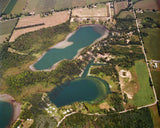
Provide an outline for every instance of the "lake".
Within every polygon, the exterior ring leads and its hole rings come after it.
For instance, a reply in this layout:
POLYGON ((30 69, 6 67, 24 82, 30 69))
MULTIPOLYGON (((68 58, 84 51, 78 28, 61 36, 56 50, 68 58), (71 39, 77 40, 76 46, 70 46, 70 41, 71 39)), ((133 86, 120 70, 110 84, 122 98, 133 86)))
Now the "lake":
POLYGON ((84 78, 76 78, 76 79, 62 85, 58 86, 49 93, 48 95, 52 103, 53 103, 58 107, 64 106, 65 105, 69 105, 75 102, 81 102, 96 103, 104 99, 110 91, 108 83, 101 79, 96 77, 86 77, 84 78))
POLYGON ((9 124, 11 120, 13 111, 13 107, 10 103, 6 102, 0 101, 0 128, 6 128, 9 124))
POLYGON ((68 40, 68 42, 73 42, 72 44, 67 47, 63 48, 53 48, 48 51, 38 62, 34 64, 34 68, 38 70, 43 70, 52 68, 53 65, 60 61, 64 59, 72 59, 77 55, 78 51, 79 50, 85 47, 90 45, 97 39, 101 37, 105 33, 106 29, 104 27, 97 25, 90 26, 80 27, 68 40))

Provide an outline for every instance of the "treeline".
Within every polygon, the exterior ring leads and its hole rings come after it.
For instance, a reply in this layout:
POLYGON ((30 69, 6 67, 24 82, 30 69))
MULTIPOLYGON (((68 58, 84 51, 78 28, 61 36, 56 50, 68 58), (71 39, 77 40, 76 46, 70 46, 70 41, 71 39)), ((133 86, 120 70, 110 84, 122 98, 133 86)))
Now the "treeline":
POLYGON ((15 28, 15 30, 23 29, 33 27, 45 25, 44 23, 41 23, 37 24, 31 25, 20 27, 15 28))
POLYGON ((100 116, 92 115, 94 116, 89 115, 85 115, 80 113, 74 114, 68 117, 61 123, 60 128, 67 127, 71 128, 80 127, 84 127, 88 126, 92 127, 107 128, 152 128, 154 127, 152 119, 151 114, 148 108, 143 108, 143 109, 131 111, 122 114, 116 113, 112 114, 114 113, 109 114, 109 113, 105 116, 100 116))
POLYGON ((5 45, 4 43, 0 49, 0 61, 1 73, 5 70, 11 67, 16 67, 28 61, 30 61, 34 59, 36 58, 34 56, 30 57, 29 55, 21 55, 16 53, 12 53, 8 51, 8 49, 10 46, 10 44, 9 43, 5 43, 5 45))
POLYGON ((81 70, 79 69, 77 65, 74 61, 73 61, 66 60, 62 61, 54 71, 49 72, 39 71, 35 72, 31 71, 25 71, 17 75, 14 75, 7 78, 7 83, 13 90, 19 89, 25 86, 33 85, 40 82, 42 83, 44 82, 46 83, 45 86, 52 84, 57 85, 59 85, 65 82, 66 81, 73 79, 75 75, 76 75, 80 74, 81 70))

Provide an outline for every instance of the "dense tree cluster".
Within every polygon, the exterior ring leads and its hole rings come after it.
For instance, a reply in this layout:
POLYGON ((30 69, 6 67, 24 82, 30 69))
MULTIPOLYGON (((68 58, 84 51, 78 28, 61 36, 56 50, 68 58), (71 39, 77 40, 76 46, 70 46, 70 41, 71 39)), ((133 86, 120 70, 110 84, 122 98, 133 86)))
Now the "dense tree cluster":
POLYGON ((25 71, 17 75, 11 76, 7 78, 7 82, 9 86, 13 87, 14 89, 21 88, 25 86, 33 85, 39 82, 43 83, 44 82, 48 84, 52 84, 57 85, 61 84, 66 81, 69 80, 73 79, 75 75, 76 75, 80 74, 80 70, 75 62, 67 60, 63 60, 65 61, 62 61, 56 69, 56 70, 49 72, 39 71, 35 72, 31 71, 25 71))
POLYGON ((116 114, 111 113, 110 115, 109 113, 105 116, 91 116, 78 113, 70 116, 65 119, 60 126, 60 128, 67 127, 71 128, 80 127, 85 127, 87 128, 92 127, 109 128, 154 128, 152 119, 151 114, 148 108, 143 108, 143 109, 131 111, 121 114, 116 113, 116 114))

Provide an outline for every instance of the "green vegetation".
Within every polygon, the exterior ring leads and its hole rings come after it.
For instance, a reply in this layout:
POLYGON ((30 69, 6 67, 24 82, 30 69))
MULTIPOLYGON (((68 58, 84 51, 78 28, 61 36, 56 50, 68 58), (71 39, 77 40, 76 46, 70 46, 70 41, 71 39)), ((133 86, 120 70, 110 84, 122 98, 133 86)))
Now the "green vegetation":
POLYGON ((2 14, 7 5, 10 0, 0 0, 0 16, 2 14))
POLYGON ((143 36, 144 46, 146 51, 147 57, 148 59, 159 60, 160 60, 160 52, 159 48, 160 46, 159 39, 160 41, 160 35, 159 37, 160 33, 160 29, 158 28, 146 28, 141 30, 143 31, 141 32, 147 33, 147 36, 143 36))
POLYGON ((18 19, 14 19, 12 20, 1 22, 0 23, 0 34, 1 38, 4 38, 2 39, 0 39, 1 40, 0 44, 1 43, 6 40, 4 39, 6 38, 8 38, 9 40, 8 35, 9 33, 9 36, 12 32, 14 28, 17 23, 18 19), (5 36, 5 38, 3 37, 1 36, 5 36))
POLYGON ((9 93, 13 93, 12 95, 16 93, 16 94, 20 94, 23 90, 24 87, 30 86, 30 87, 36 84, 40 83, 45 87, 59 85, 74 78, 74 76, 80 74, 80 70, 77 65, 74 61, 65 60, 61 62, 56 69, 56 70, 49 72, 40 72, 42 71, 37 72, 29 71, 25 71, 17 75, 14 75, 7 78, 7 84, 10 88, 8 90, 9 93))
POLYGON ((11 12, 17 1, 18 0, 10 0, 9 4, 8 4, 3 13, 5 14, 9 14, 11 12))
POLYGON ((154 95, 151 87, 149 81, 149 75, 146 64, 143 62, 140 61, 135 63, 136 73, 137 73, 139 86, 140 86, 138 91, 133 98, 134 99, 129 101, 130 103, 135 105, 137 106, 141 106, 153 103, 155 99, 154 100, 154 95))
POLYGON ((134 19, 134 17, 133 12, 127 11, 121 11, 119 15, 118 14, 117 18, 122 19, 134 19))
POLYGON ((160 76, 160 72, 158 71, 152 71, 151 73, 152 75, 154 86, 156 90, 157 97, 160 101, 160 79, 159 81, 160 76))
POLYGON ((93 115, 95 116, 86 115, 78 113, 70 116, 65 119, 60 126, 60 128, 67 127, 73 128, 78 127, 84 127, 89 128, 93 127, 108 128, 137 128, 135 127, 144 128, 154 128, 152 119, 151 114, 148 108, 143 108, 143 109, 131 111, 121 114, 109 114, 109 113, 105 116, 99 116, 93 115))

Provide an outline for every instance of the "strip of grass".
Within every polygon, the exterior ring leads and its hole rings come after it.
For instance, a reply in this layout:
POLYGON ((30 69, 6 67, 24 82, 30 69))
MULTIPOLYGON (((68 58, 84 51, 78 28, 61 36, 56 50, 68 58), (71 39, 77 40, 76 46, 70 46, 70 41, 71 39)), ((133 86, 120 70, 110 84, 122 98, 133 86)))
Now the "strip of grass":
POLYGON ((146 64, 144 63, 145 62, 139 61, 135 63, 136 72, 138 77, 138 80, 140 87, 139 91, 135 94, 133 100, 130 100, 130 103, 134 105, 139 106, 147 105, 153 103, 155 99, 154 96, 152 89, 150 86, 149 79, 149 75, 146 64))
POLYGON ((158 28, 146 28, 141 30, 143 31, 141 32, 144 32, 148 34, 148 36, 144 37, 143 36, 144 45, 146 50, 147 58, 149 59, 160 60, 160 52, 159 47, 160 49, 160 44, 159 39, 160 41, 160 35, 159 37, 160 33, 160 29, 158 28))
POLYGON ((157 96, 160 101, 160 72, 158 71, 152 71, 151 73, 152 75, 154 86, 155 87, 157 96))

